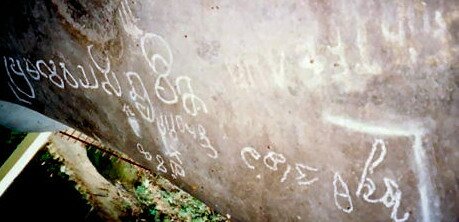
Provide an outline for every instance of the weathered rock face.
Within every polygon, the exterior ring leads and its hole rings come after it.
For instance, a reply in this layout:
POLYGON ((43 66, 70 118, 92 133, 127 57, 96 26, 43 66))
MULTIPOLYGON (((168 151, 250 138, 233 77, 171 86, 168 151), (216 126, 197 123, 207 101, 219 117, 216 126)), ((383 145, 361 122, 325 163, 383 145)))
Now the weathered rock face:
POLYGON ((412 1, 397 2, 377 1, 195 1, 82 1, 16 1, 3 1, 1 29, 1 98, 29 107, 97 138, 126 153, 152 170, 163 174, 177 184, 233 218, 248 221, 359 221, 456 221, 459 217, 459 76, 459 5, 455 0, 430 2, 412 1))

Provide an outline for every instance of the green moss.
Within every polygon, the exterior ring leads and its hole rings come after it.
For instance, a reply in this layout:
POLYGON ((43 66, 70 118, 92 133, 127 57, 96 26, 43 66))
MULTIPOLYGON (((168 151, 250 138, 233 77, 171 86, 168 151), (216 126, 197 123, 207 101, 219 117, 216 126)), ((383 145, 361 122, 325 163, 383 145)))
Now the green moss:
POLYGON ((100 174, 110 181, 115 182, 120 182, 124 186, 128 188, 133 188, 135 183, 139 180, 139 170, 135 167, 130 164, 108 154, 104 153, 104 152, 92 147, 88 147, 87 153, 88 157, 100 174))
MULTIPOLYGON (((175 218, 184 221, 194 221, 198 222, 205 221, 224 221, 227 219, 213 211, 207 206, 202 202, 181 190, 177 189, 177 191, 167 191, 162 189, 158 191, 160 199, 159 202, 164 202, 164 205, 168 207, 170 212, 176 212, 173 216, 175 218)), ((136 196, 145 206, 147 208, 149 213, 148 217, 151 219, 155 219, 155 221, 162 216, 162 212, 159 211, 153 200, 154 195, 151 188, 144 183, 143 183, 136 187, 136 196)))
POLYGON ((20 132, 6 128, 0 125, 0 165, 6 161, 10 156, 16 148, 18 144, 20 144, 22 140, 26 137, 27 133, 20 132))
POLYGON ((113 183, 121 183, 129 192, 133 193, 136 198, 143 208, 143 213, 136 218, 123 218, 123 221, 142 221, 142 219, 146 221, 193 221, 197 222, 206 221, 225 221, 228 219, 213 211, 202 202, 172 184, 168 181, 158 176, 153 175, 147 171, 140 169, 136 166, 130 164, 102 152, 94 148, 90 148, 87 153, 89 158, 101 175, 113 183))

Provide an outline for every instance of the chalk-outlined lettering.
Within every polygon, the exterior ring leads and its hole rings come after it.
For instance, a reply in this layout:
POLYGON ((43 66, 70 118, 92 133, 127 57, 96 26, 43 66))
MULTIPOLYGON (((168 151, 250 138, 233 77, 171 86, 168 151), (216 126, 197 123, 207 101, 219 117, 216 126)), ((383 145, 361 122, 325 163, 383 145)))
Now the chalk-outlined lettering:
MULTIPOLYGON (((18 86, 12 76, 9 70, 8 63, 6 58, 4 55, 4 61, 5 69, 9 79, 8 85, 13 93, 19 101, 29 104, 31 104, 30 99, 34 99, 35 97, 35 91, 30 82, 26 76, 23 72, 14 71, 14 69, 10 69, 15 73, 15 75, 22 77, 26 84, 27 84, 28 90, 25 91, 18 86)), ((14 63, 14 61, 11 57, 10 60, 14 63)), ((15 65, 13 64, 10 64, 10 67, 15 65)), ((19 62, 18 65, 19 67, 19 62)))
POLYGON ((352 198, 351 198, 349 190, 347 185, 342 179, 339 173, 337 171, 334 175, 333 183, 334 189, 334 199, 336 207, 346 213, 351 213, 353 210, 352 198), (347 206, 343 207, 340 202, 338 197, 343 198, 347 204, 347 206))
POLYGON ((300 176, 296 177, 297 183, 300 185, 310 185, 319 180, 317 179, 319 178, 315 177, 309 180, 307 179, 305 173, 304 175, 304 170, 310 171, 313 172, 317 172, 318 170, 319 169, 315 168, 299 163, 295 163, 295 168, 299 175, 300 176))
POLYGON ((202 147, 207 149, 211 151, 211 153, 207 153, 208 156, 214 159, 218 158, 218 154, 214 147, 211 144, 209 139, 206 134, 205 128, 200 124, 198 124, 197 127, 198 132, 199 136, 200 144, 202 147))
POLYGON ((197 115, 200 110, 204 113, 208 113, 206 105, 203 100, 196 96, 193 91, 191 84, 191 79, 187 76, 181 76, 176 78, 176 84, 178 93, 180 94, 182 99, 183 107, 188 114, 193 116, 197 115), (183 81, 187 84, 186 85, 187 91, 181 88, 180 82, 183 81))
POLYGON ((159 171, 165 173, 167 173, 167 168, 165 167, 165 163, 163 158, 162 156, 158 154, 157 156, 156 154, 156 159, 158 162, 158 164, 156 168, 159 171))
POLYGON ((81 78, 79 81, 80 85, 84 88, 95 89, 99 88, 99 85, 98 80, 96 77, 94 70, 92 66, 89 66, 90 70, 92 74, 92 79, 94 80, 92 84, 90 82, 82 65, 77 65, 77 68, 80 69, 82 74, 84 78, 84 83, 81 78))
POLYGON ((36 62, 36 66, 41 75, 49 79, 53 84, 62 89, 66 88, 65 87, 64 81, 57 73, 56 66, 53 60, 49 60, 49 65, 50 63, 51 67, 44 61, 43 60, 39 60, 36 62), (47 69, 48 73, 46 73, 42 70, 41 66, 43 66, 47 69))
POLYGON ((142 80, 138 74, 135 72, 129 71, 125 73, 127 77, 129 85, 131 86, 131 90, 129 92, 130 98, 134 101, 137 111, 141 114, 142 118, 148 121, 149 122, 153 122, 155 117, 155 111, 152 104, 147 91, 144 85, 142 80), (136 85, 140 87, 140 89, 136 89, 136 85))
POLYGON ((281 154, 275 152, 269 151, 265 156, 263 160, 264 163, 270 170, 277 171, 278 167, 276 166, 279 164, 285 163, 286 162, 286 158, 281 154), (269 160, 271 161, 268 161, 269 160))
POLYGON ((252 147, 244 147, 241 151, 240 153, 242 158, 244 162, 247 166, 247 167, 251 169, 255 169, 255 167, 249 163, 249 162, 246 157, 246 155, 247 153, 251 155, 251 157, 255 159, 256 160, 260 159, 261 155, 252 147))
POLYGON ((152 159, 152 154, 151 156, 150 152, 144 150, 143 146, 139 143, 135 146, 137 146, 137 150, 142 154, 144 155, 145 159, 147 159, 149 161, 153 160, 152 159))
POLYGON ((77 89, 79 87, 78 83, 74 77, 66 67, 65 63, 61 62, 59 64, 62 70, 64 78, 68 85, 69 85, 73 88, 77 89), (69 80, 70 78, 71 80, 71 81, 69 80))

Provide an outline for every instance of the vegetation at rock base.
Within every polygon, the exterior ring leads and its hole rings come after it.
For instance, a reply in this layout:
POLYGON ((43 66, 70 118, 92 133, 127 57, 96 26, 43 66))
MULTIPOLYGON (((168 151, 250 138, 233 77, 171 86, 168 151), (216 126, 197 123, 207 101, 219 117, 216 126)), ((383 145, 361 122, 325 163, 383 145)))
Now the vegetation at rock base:
POLYGON ((28 133, 19 132, 5 128, 0 126, 0 163, 2 163, 6 161, 6 160, 20 142, 24 139, 27 134, 28 133))
POLYGON ((134 194, 142 208, 142 213, 135 218, 122 218, 126 221, 194 221, 198 222, 203 221, 225 221, 228 219, 213 211, 202 202, 172 184, 167 180, 157 175, 150 174, 150 172, 118 159, 118 158, 107 155, 95 148, 88 147, 88 156, 98 170, 103 176, 122 189, 126 190, 134 194))
MULTIPOLYGON (((88 158, 100 174, 112 184, 119 193, 124 193, 133 198, 127 201, 115 198, 123 212, 128 212, 121 215, 120 221, 191 221, 195 222, 208 221, 228 221, 229 219, 215 212, 202 202, 172 184, 168 180, 113 156, 107 154, 98 148, 87 146, 86 153, 88 158)), ((59 188, 48 187, 48 189, 60 189, 59 193, 66 192, 66 201, 72 201, 72 204, 62 202, 63 206, 79 206, 75 212, 80 212, 79 220, 85 217, 84 221, 104 221, 105 219, 100 217, 98 206, 94 205, 94 198, 100 198, 100 194, 88 192, 84 185, 75 175, 65 159, 53 152, 48 147, 39 151, 29 165, 26 176, 37 175, 32 180, 40 179, 40 186, 54 186, 58 184, 59 188)), ((6 159, 27 134, 13 131, 0 127, 0 136, 3 152, 9 151, 0 157, 6 159)), ((41 200, 44 206, 59 205, 60 203, 51 204, 46 202, 57 198, 46 198, 41 200)), ((20 187, 27 188, 30 184, 30 180, 22 178, 20 187)), ((13 191, 7 199, 0 203, 6 204, 17 194, 13 191)), ((123 154, 109 150, 124 158, 130 158, 123 154)), ((51 192, 40 196, 57 194, 51 192)), ((71 222, 77 218, 68 218, 71 222)), ((16 192, 22 192, 21 188, 16 192)), ((54 220, 50 216, 50 221, 54 220)))

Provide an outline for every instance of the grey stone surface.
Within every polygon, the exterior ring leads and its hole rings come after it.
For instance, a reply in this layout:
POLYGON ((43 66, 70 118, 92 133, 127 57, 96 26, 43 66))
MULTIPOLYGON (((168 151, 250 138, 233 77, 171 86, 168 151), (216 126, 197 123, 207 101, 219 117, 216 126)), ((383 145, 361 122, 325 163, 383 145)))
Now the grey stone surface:
POLYGON ((454 221, 458 219, 459 127, 458 54, 459 46, 459 4, 455 0, 444 1, 195 1, 61 1, 7 1, 3 2, 0 41, 3 68, 1 72, 1 98, 33 109, 93 136, 126 153, 144 165, 169 178, 175 183, 236 220, 251 221, 454 221))
POLYGON ((64 130, 69 128, 63 124, 40 113, 33 110, 20 105, 16 104, 10 102, 0 101, 0 125, 19 131, 24 132, 40 132, 55 131, 64 130))

